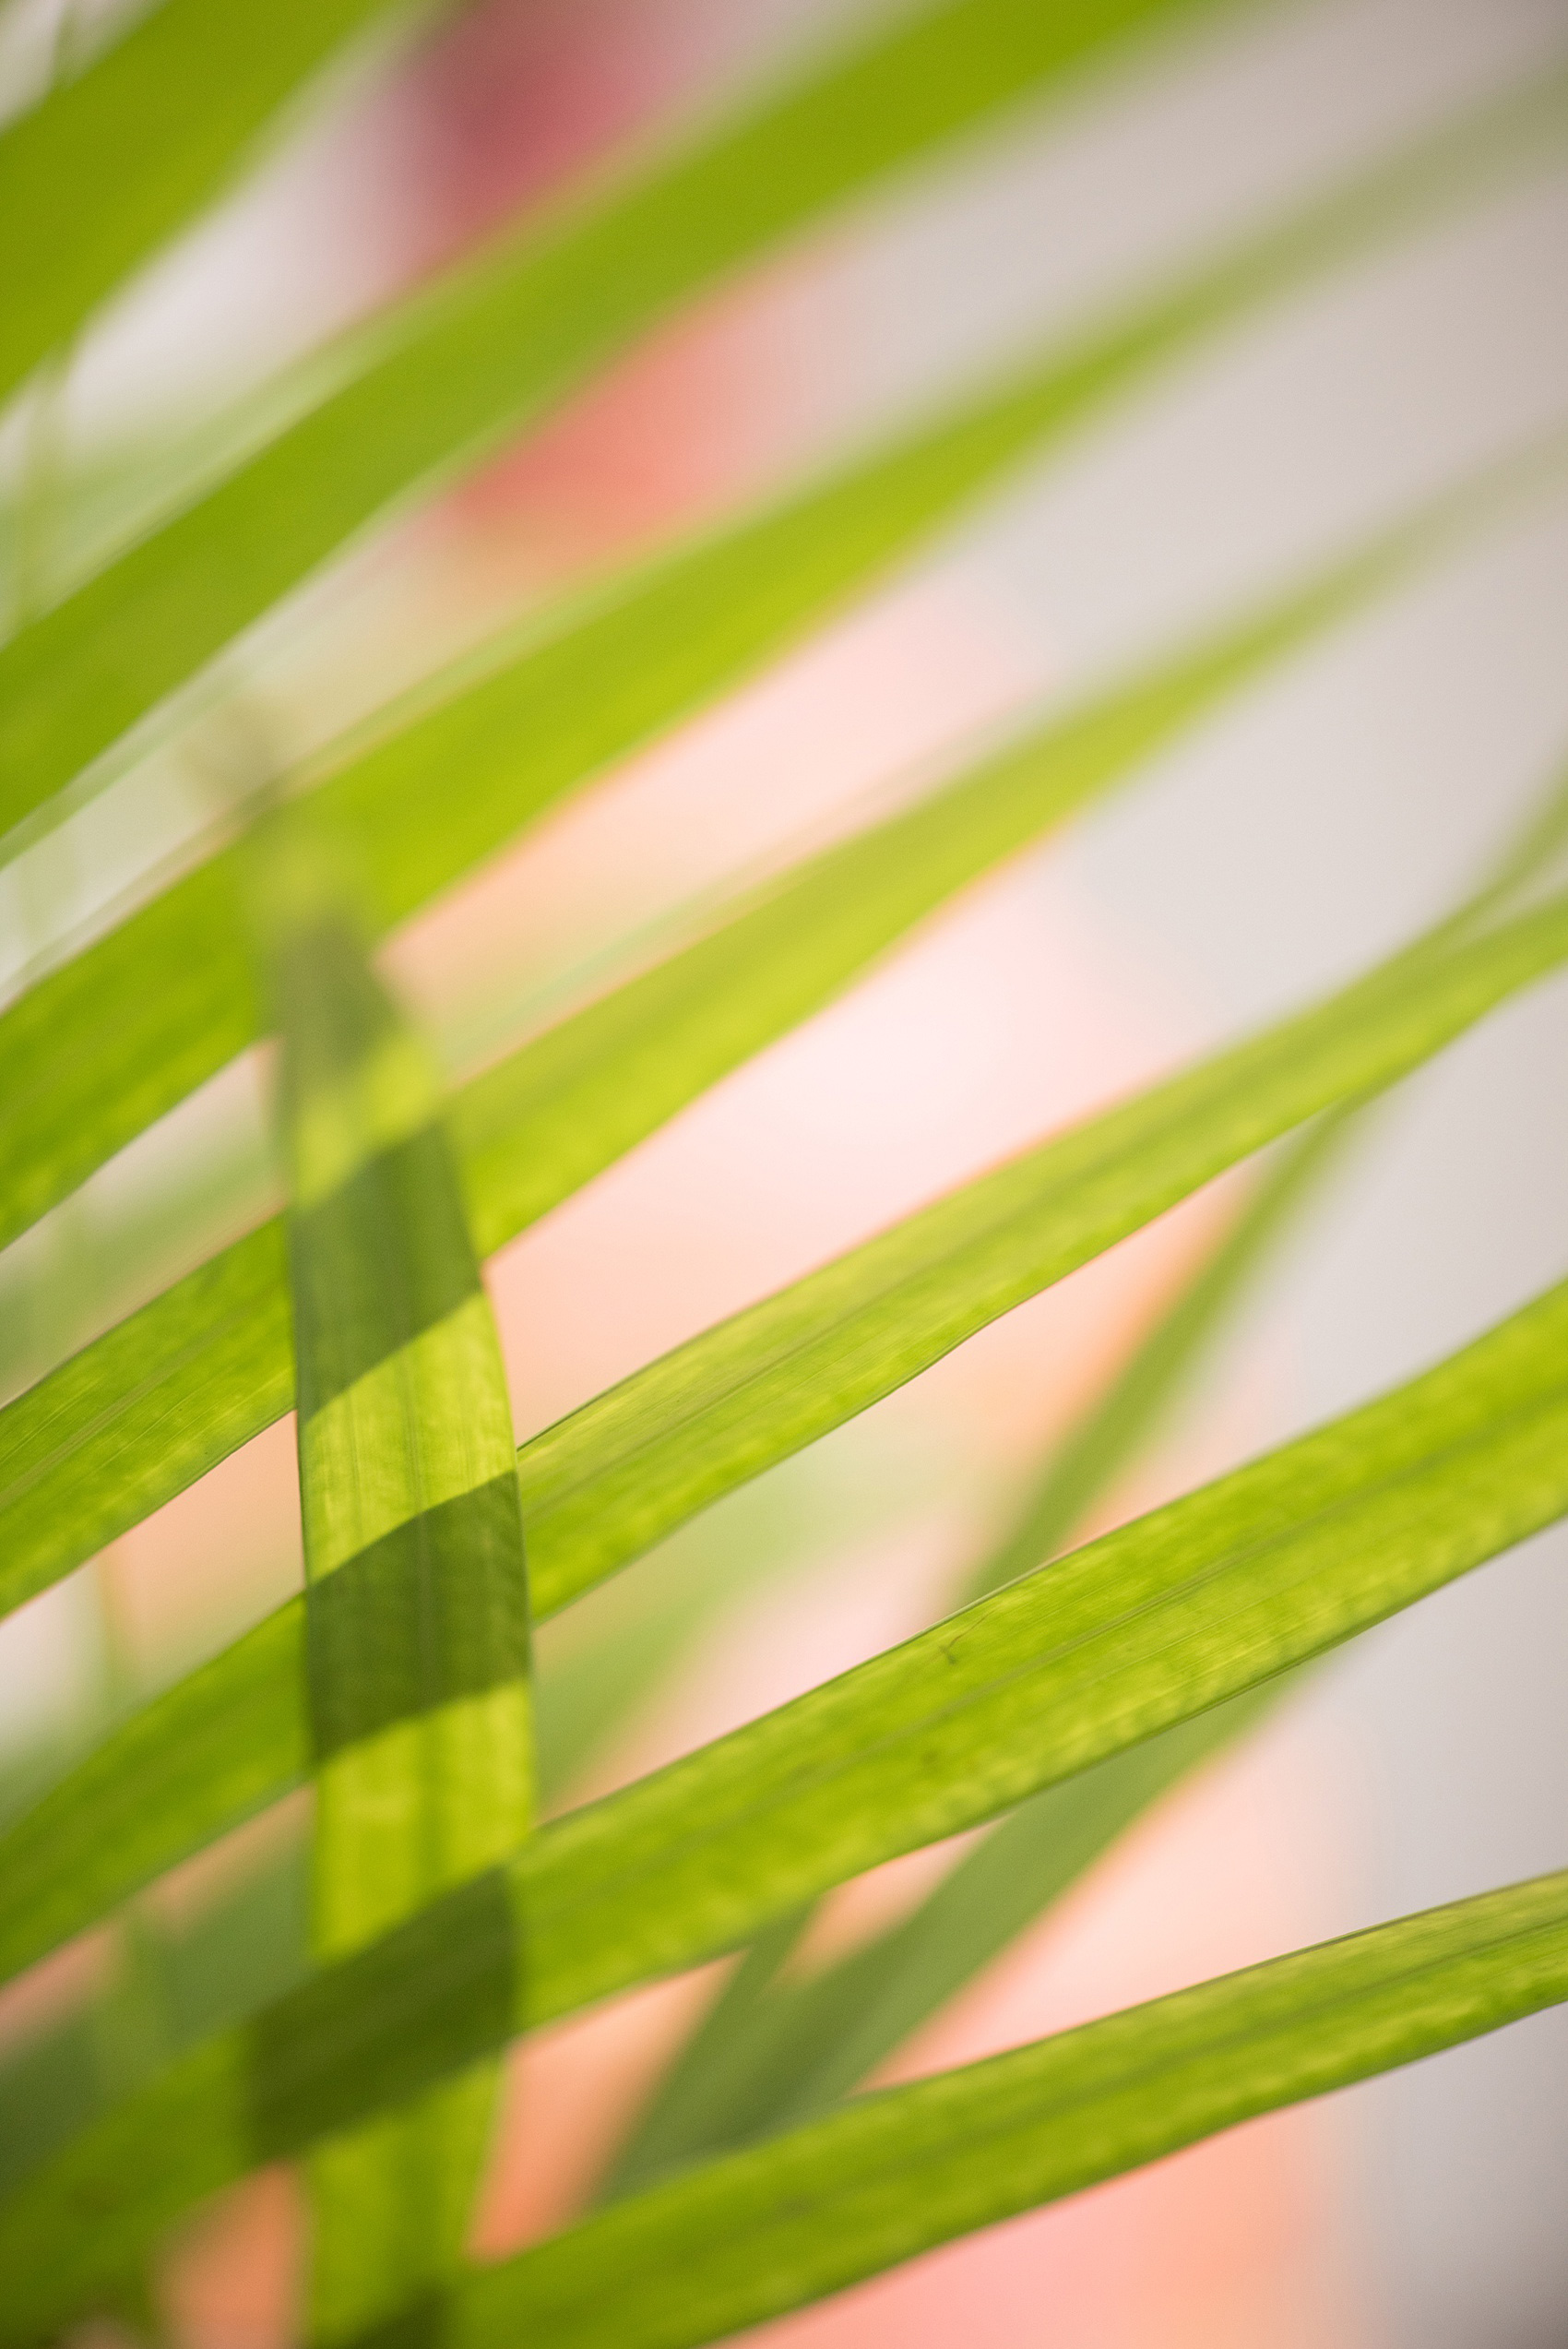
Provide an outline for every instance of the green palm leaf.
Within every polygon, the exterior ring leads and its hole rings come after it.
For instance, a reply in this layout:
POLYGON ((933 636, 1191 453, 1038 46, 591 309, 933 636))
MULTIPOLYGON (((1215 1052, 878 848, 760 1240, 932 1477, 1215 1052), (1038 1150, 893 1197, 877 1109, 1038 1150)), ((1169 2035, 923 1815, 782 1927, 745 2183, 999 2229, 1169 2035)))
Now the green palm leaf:
MULTIPOLYGON (((63 907, 38 905, 73 853, 56 840, 15 870, 37 958, 0 1019, 0 1247, 61 1209, 28 1245, 57 1367, 0 1413, 0 1617, 295 1405, 306 1568, 304 1592, 204 1667, 52 1765, 42 1744, 9 1775, 0 1979, 98 1924, 109 1969, 0 2062, 0 2349, 35 2349, 95 2314, 152 2329, 168 2234, 210 2194, 279 2163, 300 2165, 312 2218, 306 2332, 322 2349, 694 2348, 1257 2114, 1367 2077, 1568 1997, 1568 1873, 1331 1943, 885 2094, 853 2093, 890 2053, 1183 1772, 1276 1702, 1319 1657, 1568 1515, 1568 1282, 1417 1378, 1100 1538, 1062 1554, 1089 1499, 1171 1407, 1200 1348, 1364 1106, 1568 959, 1568 786, 1561 786, 1479 892, 1408 948, 1302 1010, 1021 1152, 641 1369, 517 1450, 479 1262, 775 1038, 814 1015, 957 893, 1160 752, 1371 599, 1562 473, 1562 435, 1510 459, 1063 714, 1039 715, 888 818, 766 884, 624 941, 612 982, 445 1101, 433 1066, 378 982, 373 945, 570 794, 732 689, 885 578, 1030 459, 1267 304, 1545 159, 1568 130, 1568 56, 1223 244, 870 449, 573 596, 378 712, 291 780, 288 800, 264 759, 181 877, 74 953, 63 907), (723 1585, 724 1520, 704 1514, 1263 1150, 1286 1146, 1225 1243, 1038 1476, 941 1623, 603 1798, 537 1825, 529 1616, 564 1609, 685 1527, 694 1584, 654 1564, 560 1634, 583 1633, 556 1771, 659 1671, 723 1585), (745 1954, 612 2165, 600 2208, 542 2245, 488 2271, 464 2264, 505 2050, 517 2033, 734 1953, 745 1954), (91 1224, 73 1193, 229 1062, 275 1032, 288 1209, 63 1361, 68 1332, 101 1327, 68 1253, 91 1224), (885 1863, 982 1830, 900 1924, 817 1972, 790 1960, 814 1904, 885 1863), (139 1889, 291 1788, 310 1788, 240 1890, 188 1914, 139 1889)), ((921 0, 695 127, 651 143, 264 388, 240 427, 184 451, 183 504, 42 564, 53 429, 72 340, 258 155, 323 67, 435 13, 355 0, 142 0, 0 133, 0 401, 18 391, 23 523, 10 636, 0 644, 0 864, 67 817, 111 853, 121 813, 207 698, 232 728, 232 655, 335 560, 585 388, 649 330, 956 141, 1219 19, 1218 0, 921 0)), ((106 1616, 111 1666, 98 1715, 126 1707, 133 1683, 106 1616)))
MULTIPOLYGON (((329 853, 297 816, 274 816, 254 848, 264 953, 283 1046, 282 1130, 290 1173, 289 1250, 299 1390, 299 1455, 305 1563, 305 1676, 315 1786, 313 1937, 318 1961, 339 1960, 518 1849, 532 1818, 533 1756, 528 1681, 528 1600, 512 1436, 502 1361, 440 1119, 435 1073, 366 965, 329 853)), ((489 2134, 497 2078, 487 2063, 400 2111, 316 2150, 312 2161, 312 2337, 342 2340, 457 2265, 489 2134)))
POLYGON ((453 2349, 493 2349, 536 2338, 565 2349, 687 2349, 799 2307, 939 2244, 1115 2176, 1238 2123, 1449 2047, 1568 1997, 1568 1871, 1437 1909, 1232 1974, 978 2064, 863 2099, 815 2126, 693 2172, 577 2225, 504 2265, 473 2274, 446 2304, 421 2312, 453 2349))
MULTIPOLYGON (((1360 1099, 1399 1079, 1505 997, 1568 956, 1568 899, 1558 898, 1473 940, 1444 931, 1324 1004, 983 1176, 816 1273, 668 1354, 524 1447, 518 1460, 535 1613, 550 1616, 717 1499, 904 1383, 986 1323, 1066 1274, 1283 1132, 1340 1102, 1360 1099)), ((38 1917, 61 1915, 53 1854, 77 1854, 79 1925, 141 1879, 124 1871, 102 1832, 104 1795, 137 1808, 136 1865, 156 1847, 165 1866, 234 1821, 266 1794, 284 1792, 299 1764, 300 1729, 266 1681, 284 1669, 292 1634, 275 1617, 133 1723, 5 1839, 37 1910, 18 1901, 5 1945, 20 1962, 40 1950, 38 1917), (231 1745, 224 1720, 230 1673, 257 1744, 244 1753, 231 1745), (85 1865, 84 1842, 103 1855, 85 1865)))
POLYGON ((216 10, 200 0, 160 0, 114 45, 0 133, 0 279, 7 292, 0 320, 0 401, 52 349, 67 342, 106 294, 210 200, 245 159, 261 128, 339 44, 388 11, 386 0, 231 0, 216 10))
MULTIPOLYGON (((870 586, 1019 460, 1067 437, 1157 366, 1382 237, 1420 223, 1487 177, 1559 146, 1568 121, 1568 74, 1556 74, 1474 113, 1147 292, 1077 340, 832 476, 611 586, 546 632, 496 647, 478 682, 463 663, 436 707, 390 713, 390 738, 348 753, 320 787, 333 818, 356 829, 377 926, 401 921, 562 797, 742 679, 870 586), (462 778, 461 792, 431 793, 435 774, 462 778)), ((232 855, 212 860, 30 992, 0 1018, 0 1082, 9 1104, 11 1143, 0 1186, 0 1241, 12 1237, 256 1037, 264 1026, 242 939, 240 876, 232 855)))
POLYGON ((1067 0, 1045 12, 1023 0, 949 0, 735 119, 630 182, 502 242, 355 340, 332 367, 339 388, 232 476, 0 650, 0 826, 9 826, 46 798, 396 499, 475 462, 658 318, 868 184, 1029 90, 1046 88, 1145 27, 1194 16, 1212 0, 1067 0))
POLYGON ((0 2322, 0 2342, 21 2342, 68 2315, 99 2283, 124 2274, 180 2211, 256 2164, 289 2157, 464 2068, 524 2026, 734 1947, 846 1877, 995 1816, 1032 1793, 1273 1677, 1475 1567, 1568 1510, 1568 1286, 1544 1297, 1418 1380, 975 1604, 957 1616, 692 1756, 535 1834, 517 1862, 462 1885, 369 1947, 319 1973, 236 2031, 208 2040, 89 2128, 0 2203, 0 2260, 21 2282, 0 2322))

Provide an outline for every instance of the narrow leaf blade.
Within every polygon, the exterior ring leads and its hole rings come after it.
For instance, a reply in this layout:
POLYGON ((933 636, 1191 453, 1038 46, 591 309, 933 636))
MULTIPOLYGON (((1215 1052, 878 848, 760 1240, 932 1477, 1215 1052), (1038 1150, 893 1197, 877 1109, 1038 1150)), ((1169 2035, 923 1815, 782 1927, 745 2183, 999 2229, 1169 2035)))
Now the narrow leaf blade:
POLYGON ((441 2310, 442 2336, 457 2349, 491 2349, 538 2337, 561 2349, 692 2349, 817 2299, 948 2240, 1112 2177, 1258 2115, 1330 2092, 1490 2032, 1568 1997, 1568 1872, 1425 1913, 1225 1977, 968 2068, 857 2101, 830 2118, 647 2192, 466 2282, 441 2310))
MULTIPOLYGON (((528 1668, 528 1594, 505 1377, 444 1128, 435 1070, 369 968, 328 844, 309 815, 275 813, 251 846, 263 950, 282 1042, 281 1127, 290 1174, 289 1261, 299 1395, 298 1442, 305 1565, 305 1659, 315 1793, 313 1939, 319 1962, 342 1959, 517 1850, 532 1820, 533 1756, 528 1668)), ((498 2075, 489 2062, 312 2152, 311 2338, 339 2342, 445 2276, 458 2261, 489 2136, 498 2075)))
POLYGON ((52 349, 67 342, 106 294, 217 195, 265 124, 339 45, 388 11, 387 0, 228 0, 218 9, 200 0, 160 0, 120 39, 75 78, 61 84, 0 134, 0 278, 6 298, 0 309, 0 401, 52 349))
POLYGON ((1037 1790, 1266 1681, 1494 1556, 1568 1508, 1568 1286, 1547 1295, 1419 1380, 970 1607, 960 1616, 635 1786, 539 1831, 517 1864, 471 1881, 181 2061, 89 2128, 0 2203, 0 2260, 25 2283, 0 2318, 0 2343, 66 2318, 99 2281, 124 2273, 180 2211, 255 2164, 289 2157, 468 2066, 522 2027, 745 1941, 846 1876, 997 1815, 1037 1790))
POLYGON ((0 828, 33 809, 398 497, 487 452, 671 307, 743 264, 857 189, 1032 88, 1043 88, 1146 24, 1194 13, 1210 0, 1071 0, 1044 12, 1022 0, 950 0, 652 169, 642 178, 469 263, 362 339, 353 376, 225 482, 0 649, 0 828))
MULTIPOLYGON (((960 404, 902 442, 625 580, 540 644, 498 650, 494 674, 452 686, 450 697, 349 761, 320 788, 337 820, 358 829, 378 925, 403 920, 554 802, 743 678, 866 589, 1025 456, 1061 441, 1157 366, 1339 261, 1450 204, 1487 172, 1515 165, 1568 124, 1568 76, 1547 77, 1503 105, 1483 110, 1146 293, 1074 345, 1047 349, 1035 367, 960 404), (463 776, 462 794, 431 793, 432 774, 463 776)), ((263 1031, 237 919, 233 858, 219 856, 36 987, 0 1017, 0 1084, 9 1105, 11 1144, 0 1189, 0 1242, 13 1236, 263 1031)))

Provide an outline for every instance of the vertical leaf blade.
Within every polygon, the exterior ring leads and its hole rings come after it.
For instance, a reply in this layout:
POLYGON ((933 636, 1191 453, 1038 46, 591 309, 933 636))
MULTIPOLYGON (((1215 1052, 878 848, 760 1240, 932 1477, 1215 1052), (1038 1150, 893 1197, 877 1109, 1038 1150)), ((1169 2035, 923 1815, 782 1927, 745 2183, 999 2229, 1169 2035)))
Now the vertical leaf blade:
MULTIPOLYGON (((533 1767, 528 1681, 528 1605, 513 1439, 500 1352, 468 1228, 432 1067, 370 970, 315 825, 290 812, 272 817, 255 849, 261 926, 283 1049, 282 1124, 290 1174, 289 1255, 297 1369, 308 1703, 315 1792, 312 1938, 320 1963, 345 1958, 517 1850, 531 1822, 533 1767)), ((456 2264, 486 2146, 496 2086, 495 2066, 484 2062, 411 2105, 319 2146, 311 2156, 313 2338, 343 2340, 456 2264)))

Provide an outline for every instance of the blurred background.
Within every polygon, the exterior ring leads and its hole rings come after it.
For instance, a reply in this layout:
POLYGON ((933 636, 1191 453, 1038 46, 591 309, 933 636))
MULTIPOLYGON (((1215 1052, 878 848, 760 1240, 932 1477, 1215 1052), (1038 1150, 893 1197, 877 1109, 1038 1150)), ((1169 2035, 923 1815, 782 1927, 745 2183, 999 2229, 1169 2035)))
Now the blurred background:
MULTIPOLYGON (((846 999, 715 1091, 490 1264, 521 1438, 659 1353, 1022 1144, 1349 976, 1446 909, 1568 753, 1568 497, 1538 495, 1253 690, 1103 805, 958 900, 846 999)), ((1563 0, 1302 0, 1213 17, 1200 38, 1146 45, 1043 113, 1026 106, 681 317, 499 462, 359 549, 241 645, 206 697, 77 817, 0 873, 6 991, 189 861, 222 811, 225 697, 246 696, 295 759, 494 630, 840 455, 1401 138, 1562 61, 1563 0)), ((385 961, 455 1074, 469 1072, 617 976, 704 906, 911 793, 1020 709, 1078 692, 1273 586, 1562 415, 1568 389, 1568 171, 1548 160, 1295 295, 1158 376, 759 683, 625 764, 395 936, 385 961)), ((908 0, 482 0, 445 19, 413 15, 338 70, 210 222, 159 264, 0 424, 13 611, 30 609, 285 416, 331 340, 529 207, 544 208, 908 0)), ((768 2329, 782 2343, 1282 2344, 1284 2349, 1551 2349, 1568 2340, 1568 2021, 1561 2013, 1227 2138, 768 2329)), ((1568 1795, 1568 1549, 1560 1532, 1531 1544, 1334 1657, 1255 1736, 1175 1793, 897 2060, 892 2077, 968 2058, 1295 1945, 1563 1864, 1568 1795)), ((665 1676, 567 1776, 571 1798, 605 1790, 914 1629, 1005 1520, 1039 1452, 1099 1390, 1245 1192, 1232 1181, 1010 1317, 899 1395, 705 1518, 541 1638, 543 1699, 570 1711, 574 1653, 594 1640, 667 1639, 665 1676)), ((1562 1276, 1568 1233, 1568 1001, 1559 984, 1509 1008, 1375 1111, 1099 1525, 1133 1514, 1420 1369, 1562 1276)), ((299 1580, 291 1427, 281 1425, 0 1630, 1 1738, 18 1771, 113 1701, 215 1649, 299 1580)), ((274 1205, 264 1054, 230 1068, 0 1258, 0 1368, 10 1394, 274 1205)), ((481 2234, 497 2250, 568 2215, 710 1980, 705 1976, 545 2033, 520 2063, 481 2234)), ((170 2273, 172 2322, 188 2349, 263 2349, 286 2338, 297 2224, 286 2181, 263 2178, 193 2234, 170 2273)), ((15 111, 126 11, 11 0, 0 16, 0 105, 15 111)), ((245 1831, 156 1896, 188 1915, 301 1835, 297 1805, 245 1831)), ((13 2048, 79 1993, 97 1959, 76 1950, 0 2006, 13 2048)), ((921 1857, 849 1890, 823 1926, 842 1940, 912 1898, 940 1862, 921 1857)))

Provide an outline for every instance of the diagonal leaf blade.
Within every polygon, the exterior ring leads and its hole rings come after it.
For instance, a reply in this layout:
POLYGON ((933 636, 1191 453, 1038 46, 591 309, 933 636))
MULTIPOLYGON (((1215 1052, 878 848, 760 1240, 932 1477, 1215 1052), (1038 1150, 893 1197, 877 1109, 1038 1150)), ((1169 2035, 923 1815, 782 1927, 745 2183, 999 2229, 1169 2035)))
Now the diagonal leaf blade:
MULTIPOLYGON (((1291 1127, 1396 1082, 1515 991, 1568 957, 1568 898, 1559 897, 1475 939, 1437 938, 1400 956, 1337 996, 984 1176, 825 1269, 656 1362, 523 1448, 518 1462, 535 1613, 547 1616, 653 1544, 681 1522, 911 1377, 992 1318, 1068 1272, 1291 1127)), ((168 1745, 187 1722, 178 1695, 162 1700, 164 1723, 130 1724, 125 1747, 151 1775, 168 1771, 159 1806, 165 1866, 233 1821, 220 1806, 232 1783, 252 1802, 270 1763, 280 1794, 297 1737, 280 1704, 259 1714, 267 1751, 222 1759, 222 1691, 230 1670, 247 1687, 259 1663, 252 1642, 288 1640, 265 1627, 210 1664, 190 1703, 220 1746, 216 1757, 192 1744, 183 1764, 168 1745)), ((50 1883, 49 1827, 91 1835, 77 1808, 100 1799, 106 1766, 94 1759, 6 1839, 22 1849, 35 1885, 50 1883)), ((38 1950, 37 1928, 24 1919, 11 1927, 10 1949, 38 1950)), ((107 1861, 88 1880, 96 1900, 117 1879, 107 1861)))
MULTIPOLYGON (((873 582, 1014 464, 1087 422, 1153 368, 1329 266, 1425 218, 1492 173, 1559 140, 1568 118, 1568 75, 1555 76, 1461 121, 1141 298, 1075 345, 1047 351, 1035 369, 957 407, 904 441, 615 586, 544 641, 501 652, 497 669, 475 683, 466 668, 448 699, 348 761, 320 787, 337 820, 358 829, 377 924, 401 921, 556 800, 745 677, 873 582), (463 793, 430 792, 434 774, 463 776, 463 793)), ((0 1014, 0 1082, 10 1106, 11 1148, 0 1188, 0 1242, 13 1236, 257 1036, 265 1026, 245 956, 235 859, 218 856, 0 1014)))
POLYGON ((465 2281, 440 2309, 441 2337, 456 2349, 490 2349, 537 2337, 569 2349, 688 2349, 814 2301, 950 2239, 1125 2172, 1255 2116, 1345 2086, 1468 2040, 1568 1997, 1568 1871, 1439 1908, 1223 1977, 980 2063, 856 2101, 828 2119, 672 2180, 465 2281))
POLYGON ((742 1996, 719 2003, 679 2057, 621 2150, 596 2200, 618 2201, 670 2171, 797 2126, 832 2109, 1071 1886, 1151 1804, 1256 1720, 1274 1696, 1239 1698, 1086 1770, 1023 1803, 968 1853, 910 1915, 815 1973, 795 1981, 760 1973, 754 1987, 740 1973, 730 1986, 742 1996))
POLYGON ((1052 1450, 1010 1527, 971 1573, 964 1596, 980 1597, 1047 1561, 1064 1546, 1105 1492, 1155 1434, 1215 1333, 1273 1247, 1338 1162, 1355 1117, 1354 1111, 1330 1114, 1279 1156, 1223 1239, 1099 1401, 1052 1450))
POLYGON ((949 0, 739 117, 630 183, 482 253, 357 340, 352 376, 225 482, 0 649, 0 829, 33 809, 390 504, 484 455, 670 309, 735 270, 860 188, 1033 89, 1042 90, 1146 26, 1193 15, 1213 0, 1067 0, 1045 12, 1021 0, 949 0))
POLYGON ((530 1442, 518 1461, 538 1607, 552 1612, 719 1497, 880 1400, 1004 1312, 1050 1285, 1262 1147, 1337 1103, 1364 1098, 1398 1080, 1518 986, 1555 968, 1568 952, 1568 897, 1560 896, 1482 937, 1444 951, 1401 956, 1326 1002, 993 1171, 824 1269, 663 1357, 530 1442))
POLYGON ((0 2318, 0 2342, 20 2342, 68 2316, 99 2281, 122 2274, 181 2210, 255 2164, 291 2156, 464 2068, 523 2026, 738 1945, 847 1876, 994 1816, 1035 1792, 1266 1681, 1464 1573, 1568 1510, 1568 1285, 1547 1295, 1416 1381, 969 1607, 957 1616, 692 1756, 540 1831, 512 1866, 472 1880, 232 2031, 208 2041, 97 2122, 0 2203, 0 2257, 24 2283, 0 2318))
POLYGON ((387 0, 231 0, 219 9, 197 0, 160 0, 111 48, 0 133, 0 277, 7 294, 0 317, 0 402, 51 350, 67 341, 117 284, 203 208, 243 163, 260 129, 342 43, 388 12, 387 0))

